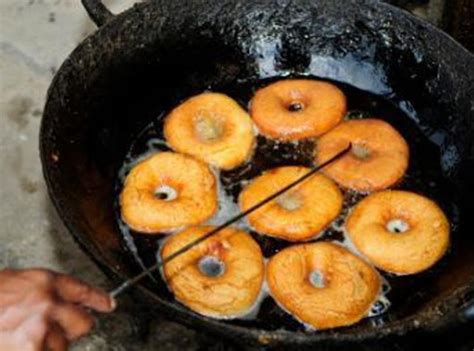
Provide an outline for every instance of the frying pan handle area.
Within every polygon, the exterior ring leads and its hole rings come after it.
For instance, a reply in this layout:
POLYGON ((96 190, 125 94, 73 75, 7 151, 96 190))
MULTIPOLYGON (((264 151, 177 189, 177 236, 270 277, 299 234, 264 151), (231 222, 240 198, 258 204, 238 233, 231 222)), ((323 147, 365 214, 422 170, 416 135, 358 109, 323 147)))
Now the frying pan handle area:
POLYGON ((94 23, 99 27, 106 23, 109 20, 114 17, 114 14, 103 4, 101 0, 82 0, 82 3, 88 14, 94 23))

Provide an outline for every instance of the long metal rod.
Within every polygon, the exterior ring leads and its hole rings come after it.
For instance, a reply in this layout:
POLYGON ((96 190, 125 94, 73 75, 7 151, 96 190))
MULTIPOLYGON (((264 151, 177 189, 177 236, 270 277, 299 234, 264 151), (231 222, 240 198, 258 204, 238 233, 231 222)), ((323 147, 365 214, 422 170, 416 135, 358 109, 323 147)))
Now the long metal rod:
POLYGON ((195 246, 199 244, 227 227, 243 218, 252 212, 263 206, 313 175, 329 164, 340 158, 348 152, 349 152, 352 147, 350 143, 347 147, 323 163, 315 167, 299 178, 248 209, 225 222, 207 233, 201 237, 184 246, 170 255, 159 261, 156 264, 145 270, 136 276, 126 281, 109 293, 111 297, 115 298, 116 297, 130 287, 134 285, 151 273, 155 271, 165 264, 188 251, 195 246))

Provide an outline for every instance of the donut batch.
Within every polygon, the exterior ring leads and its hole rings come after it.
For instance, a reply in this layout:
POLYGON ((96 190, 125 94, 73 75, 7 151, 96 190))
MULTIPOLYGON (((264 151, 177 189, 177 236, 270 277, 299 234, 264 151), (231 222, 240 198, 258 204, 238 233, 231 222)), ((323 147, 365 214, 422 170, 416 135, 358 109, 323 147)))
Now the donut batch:
MULTIPOLYGON (((149 235, 167 234, 159 253, 163 259, 215 228, 207 224, 219 208, 219 181, 216 170, 231 170, 251 160, 255 150, 257 134, 282 142, 312 141, 314 145, 314 166, 323 163, 351 144, 350 151, 315 175, 248 215, 246 220, 256 234, 292 243, 271 257, 265 258, 257 241, 245 230, 228 227, 163 266, 162 276, 177 300, 199 314, 224 319, 243 317, 254 311, 266 291, 281 308, 306 326, 316 329, 326 329, 351 325, 368 316, 372 308, 381 296, 383 279, 379 271, 401 275, 419 273, 432 267, 448 250, 450 239, 450 224, 445 214, 435 202, 419 194, 390 188, 400 183, 408 167, 410 150, 406 141, 393 126, 379 118, 347 119, 347 99, 340 89, 331 83, 308 79, 287 79, 270 84, 256 91, 247 111, 230 97, 220 93, 206 92, 185 100, 164 118, 164 136, 171 150, 156 153, 137 163, 126 176, 120 196, 121 219, 134 231, 149 235), (345 243, 316 241, 341 214, 344 200, 343 193, 348 191, 362 194, 363 198, 349 212, 345 219, 345 243)), ((266 170, 248 182, 239 193, 238 205, 242 212, 248 209, 310 171, 309 167, 290 165, 266 170)))

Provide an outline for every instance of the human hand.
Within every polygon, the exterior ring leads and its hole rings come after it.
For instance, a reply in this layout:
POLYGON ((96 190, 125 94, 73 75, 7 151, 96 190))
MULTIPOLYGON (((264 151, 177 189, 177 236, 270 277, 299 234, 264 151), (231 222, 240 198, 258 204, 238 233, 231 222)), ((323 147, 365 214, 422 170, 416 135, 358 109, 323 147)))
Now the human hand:
POLYGON ((91 309, 100 312, 111 312, 115 307, 115 302, 107 293, 92 287, 69 276, 42 269, 20 270, 13 270, 8 269, 0 271, 0 350, 19 351, 39 351, 43 350, 60 351, 66 350, 70 342, 75 340, 88 333, 93 327, 93 319, 87 309, 91 309))

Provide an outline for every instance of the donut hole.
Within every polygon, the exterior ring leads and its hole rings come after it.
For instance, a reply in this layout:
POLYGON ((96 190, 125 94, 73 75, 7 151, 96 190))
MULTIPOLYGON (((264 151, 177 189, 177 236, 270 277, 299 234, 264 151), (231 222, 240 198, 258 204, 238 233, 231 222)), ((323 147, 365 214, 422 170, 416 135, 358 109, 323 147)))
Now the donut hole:
POLYGON ((223 120, 219 116, 211 114, 200 113, 194 121, 194 125, 195 133, 200 141, 213 141, 223 136, 224 130, 224 124, 223 120))
POLYGON ((221 260, 216 257, 212 256, 205 256, 200 259, 198 263, 198 267, 200 271, 202 274, 212 278, 218 277, 222 275, 225 271, 225 265, 221 260))
POLYGON ((287 193, 281 195, 276 199, 276 203, 282 208, 288 211, 294 211, 299 209, 302 205, 302 200, 300 196, 296 193, 287 193))
POLYGON ((410 225, 405 221, 401 219, 393 219, 389 221, 388 221, 386 225, 387 230, 392 233, 403 233, 409 230, 410 229, 410 225))
POLYGON ((177 193, 176 189, 170 186, 166 185, 160 185, 160 186, 156 188, 154 194, 157 199, 165 201, 171 201, 176 199, 178 194, 177 193))
POLYGON ((305 104, 301 101, 292 101, 287 105, 286 109, 287 108, 289 112, 299 112, 305 109, 305 104))
POLYGON ((354 143, 352 146, 351 151, 354 157, 355 157, 360 160, 365 160, 369 159, 371 155, 371 151, 366 145, 358 143, 354 143))
POLYGON ((390 301, 385 297, 381 296, 374 302, 369 311, 368 317, 372 317, 379 316, 383 314, 389 309, 390 305, 390 301))
POLYGON ((318 270, 313 270, 309 275, 309 281, 312 286, 316 288, 324 288, 325 286, 325 281, 324 276, 322 272, 318 270))

